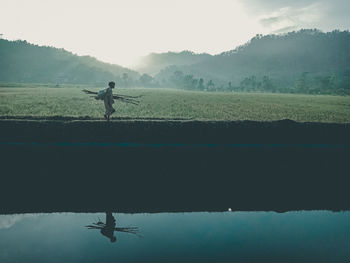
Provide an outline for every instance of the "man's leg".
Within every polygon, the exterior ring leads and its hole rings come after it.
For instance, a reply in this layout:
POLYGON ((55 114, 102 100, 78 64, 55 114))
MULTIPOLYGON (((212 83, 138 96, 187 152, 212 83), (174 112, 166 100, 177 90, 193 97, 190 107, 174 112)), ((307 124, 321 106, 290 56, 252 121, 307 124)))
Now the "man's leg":
POLYGON ((112 115, 115 111, 115 109, 113 107, 111 101, 110 103, 109 101, 108 106, 109 115, 112 115))
POLYGON ((105 110, 105 114, 104 116, 108 121, 109 119, 110 114, 111 114, 109 101, 106 99, 104 100, 105 110))

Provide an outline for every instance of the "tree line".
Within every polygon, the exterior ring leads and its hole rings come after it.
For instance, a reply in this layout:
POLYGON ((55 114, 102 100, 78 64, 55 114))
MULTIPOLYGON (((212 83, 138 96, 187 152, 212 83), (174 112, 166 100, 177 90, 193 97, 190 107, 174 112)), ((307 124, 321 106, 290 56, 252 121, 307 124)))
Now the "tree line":
MULTIPOLYGON (((342 75, 320 75, 304 72, 299 76, 291 86, 285 87, 279 83, 278 79, 264 75, 260 77, 253 75, 243 78, 239 84, 240 85, 233 85, 231 81, 224 83, 221 81, 216 82, 211 79, 197 78, 190 74, 186 74, 181 71, 176 71, 166 79, 158 80, 147 74, 143 74, 137 83, 133 83, 134 87, 138 85, 144 87, 167 87, 179 89, 199 91, 207 91, 246 92, 298 93, 307 94, 323 94, 346 95, 350 95, 350 70, 348 71, 344 71, 342 75)), ((129 87, 133 85, 131 83, 126 85, 124 81, 120 82, 120 86, 129 87)))

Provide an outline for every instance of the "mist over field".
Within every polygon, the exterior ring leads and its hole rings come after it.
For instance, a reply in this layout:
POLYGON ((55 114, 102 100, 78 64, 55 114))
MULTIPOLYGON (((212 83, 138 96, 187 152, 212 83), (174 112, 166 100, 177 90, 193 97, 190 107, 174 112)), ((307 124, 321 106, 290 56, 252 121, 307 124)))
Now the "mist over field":
POLYGON ((350 32, 337 30, 325 33, 315 29, 313 30, 302 30, 279 35, 257 35, 244 45, 217 55, 199 54, 190 51, 159 53, 153 53, 141 59, 135 71, 116 65, 101 62, 92 57, 75 55, 70 52, 52 47, 43 47, 31 44, 25 41, 9 41, 4 39, 0 39, 0 82, 6 82, 70 84, 81 84, 104 85, 109 80, 115 80, 118 87, 153 87, 205 91, 275 92, 290 93, 321 94, 333 94, 346 95, 350 94, 350 32))

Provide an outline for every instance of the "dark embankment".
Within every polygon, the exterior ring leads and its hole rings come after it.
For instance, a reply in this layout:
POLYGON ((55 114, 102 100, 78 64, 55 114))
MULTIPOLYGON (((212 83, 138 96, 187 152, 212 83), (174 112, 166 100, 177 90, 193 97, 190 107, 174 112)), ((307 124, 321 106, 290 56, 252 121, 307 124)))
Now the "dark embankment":
POLYGON ((218 211, 230 209, 237 210, 271 210, 278 211, 319 209, 342 210, 350 210, 350 194, 349 187, 350 179, 348 160, 350 155, 349 140, 349 125, 301 123, 286 121, 267 123, 245 122, 227 123, 123 121, 110 123, 94 121, 15 121, 5 120, 0 122, 1 132, 1 170, 0 213, 79 211, 155 212, 170 211, 218 211), (167 143, 167 145, 159 146, 126 147, 106 144, 87 145, 69 144, 49 144, 53 142, 114 142, 167 143), (282 144, 273 146, 225 147, 218 145, 186 146, 182 145, 169 145, 169 143, 199 143, 282 144), (8 144, 8 142, 50 142, 41 144, 8 144))
POLYGON ((34 118, 7 120, 3 117, 0 121, 1 141, 22 142, 108 142, 165 143, 213 143, 228 144, 232 143, 245 144, 267 144, 271 143, 284 144, 350 144, 350 124, 324 123, 301 123, 289 120, 269 122, 243 121, 230 122, 224 121, 207 122, 201 121, 185 121, 161 119, 140 119, 136 120, 124 119, 109 122, 87 118, 80 120, 74 118, 52 117, 45 120, 39 120, 34 118))

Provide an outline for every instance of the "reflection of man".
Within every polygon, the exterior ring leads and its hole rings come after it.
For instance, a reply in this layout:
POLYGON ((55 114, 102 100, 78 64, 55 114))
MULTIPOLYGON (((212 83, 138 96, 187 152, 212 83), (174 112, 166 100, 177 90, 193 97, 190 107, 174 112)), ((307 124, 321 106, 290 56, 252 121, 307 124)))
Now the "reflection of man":
POLYGON ((116 240, 116 236, 114 236, 114 232, 116 225, 116 221, 111 212, 106 212, 106 223, 100 231, 102 235, 103 235, 109 238, 111 242, 115 242, 116 240))
POLYGON ((85 226, 89 229, 99 229, 102 235, 103 235, 109 238, 111 242, 115 242, 116 240, 116 236, 114 236, 114 231, 115 231, 134 234, 140 237, 143 237, 137 233, 139 232, 137 227, 116 227, 116 221, 111 212, 106 212, 106 223, 101 222, 103 221, 98 221, 97 223, 93 223, 90 225, 85 226))

